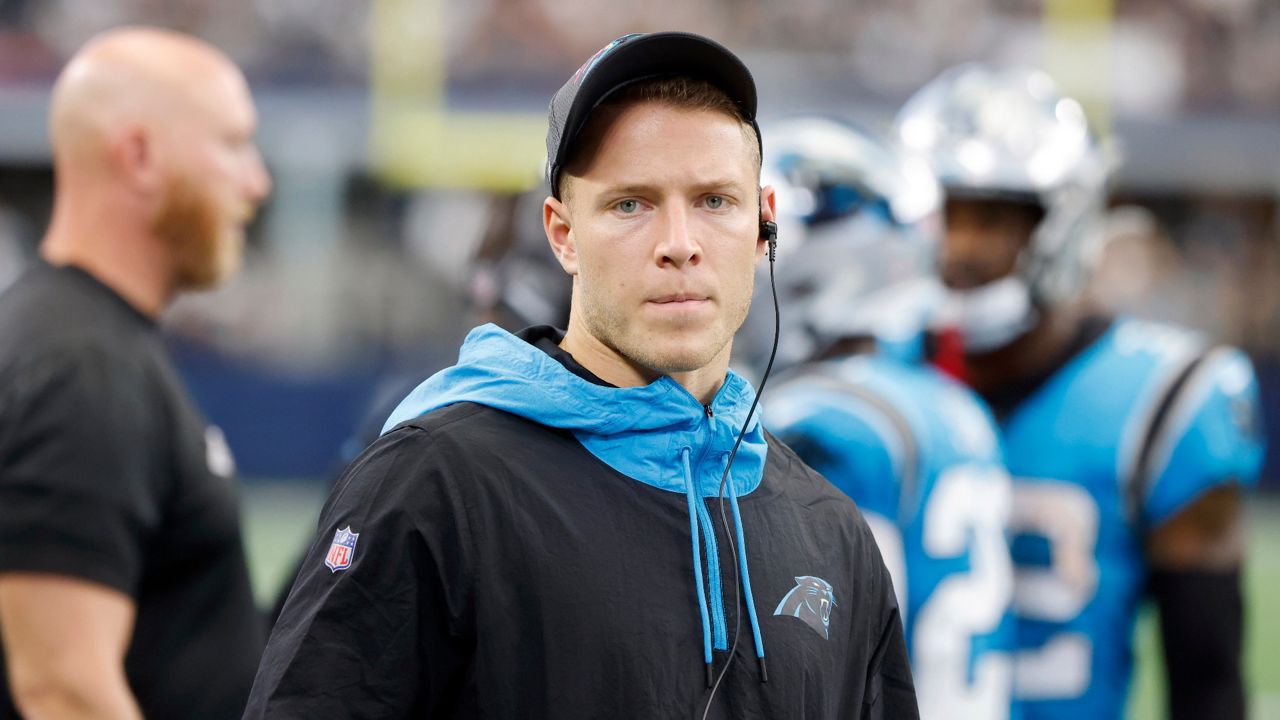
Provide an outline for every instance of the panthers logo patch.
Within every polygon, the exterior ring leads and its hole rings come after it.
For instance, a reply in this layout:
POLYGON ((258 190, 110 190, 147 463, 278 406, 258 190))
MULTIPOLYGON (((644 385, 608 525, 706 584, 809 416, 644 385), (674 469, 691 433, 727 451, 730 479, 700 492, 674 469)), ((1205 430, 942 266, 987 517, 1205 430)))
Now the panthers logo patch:
POLYGON ((795 580, 797 585, 784 596, 773 614, 777 616, 792 616, 800 619, 827 640, 831 609, 837 605, 831 585, 823 579, 812 576, 796 576, 795 580))

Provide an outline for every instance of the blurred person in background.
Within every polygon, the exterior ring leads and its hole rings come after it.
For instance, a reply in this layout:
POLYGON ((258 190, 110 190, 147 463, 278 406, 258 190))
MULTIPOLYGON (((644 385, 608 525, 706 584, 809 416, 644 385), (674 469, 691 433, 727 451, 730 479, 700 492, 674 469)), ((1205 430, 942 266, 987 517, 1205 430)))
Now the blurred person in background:
POLYGON ((471 262, 467 297, 477 324, 492 323, 512 332, 536 325, 547 325, 557 328, 567 328, 573 279, 563 271, 553 254, 547 252, 546 237, 538 219, 542 203, 548 193, 547 188, 540 183, 536 188, 520 193, 502 193, 493 195, 490 219, 471 262))
POLYGON ((218 50, 194 38, 156 28, 121 28, 95 37, 72 58, 55 83, 48 115, 57 186, 54 212, 36 263, 0 297, 0 624, 6 685, 0 697, 0 717, 59 718, 235 718, 242 714, 265 633, 253 603, 238 522, 233 460, 219 430, 206 423, 184 390, 163 348, 157 319, 178 293, 211 287, 223 281, 238 267, 245 226, 271 184, 253 141, 257 115, 246 82, 237 67, 218 50))
POLYGON ((925 165, 903 157, 882 140, 860 129, 821 118, 798 118, 766 126, 765 181, 774 185, 778 197, 780 233, 792 247, 779 272, 780 304, 787 312, 785 344, 810 348, 811 357, 781 378, 766 404, 765 426, 856 503, 872 529, 897 591, 922 719, 995 720, 1009 717, 1013 674, 1012 570, 1006 533, 1012 489, 1001 460, 993 419, 970 389, 925 364, 903 362, 878 348, 877 335, 901 336, 904 325, 919 326, 923 314, 911 311, 934 284, 930 275, 936 247, 940 190, 925 165))
POLYGON ((741 60, 711 40, 682 32, 624 35, 592 56, 552 98, 548 137, 549 196, 541 206, 545 236, 573 286, 567 332, 541 325, 514 336, 489 324, 469 334, 456 365, 424 381, 392 414, 380 439, 350 465, 322 513, 319 533, 267 646, 246 717, 631 717, 912 718, 918 715, 892 586, 871 534, 851 502, 764 431, 754 412, 755 389, 727 367, 733 336, 749 309, 754 268, 773 239, 774 192, 760 186, 755 82, 741 60))
POLYGON ((1168 707, 1172 718, 1241 718, 1245 711, 1241 672, 1242 602, 1239 573, 1243 559, 1242 494, 1258 477, 1262 455, 1257 384, 1245 354, 1183 329, 1099 313, 1081 298, 1098 242, 1111 162, 1090 135, 1082 107, 1060 95, 1046 73, 969 66, 951 69, 923 88, 902 108, 896 125, 904 145, 927 156, 945 189, 945 236, 938 268, 950 295, 941 322, 960 334, 962 352, 937 361, 969 382, 988 402, 999 420, 1006 462, 1015 483, 1012 524, 1018 642, 1014 693, 1027 719, 1121 718, 1131 675, 1133 624, 1141 601, 1150 596, 1158 604, 1168 679, 1168 707))

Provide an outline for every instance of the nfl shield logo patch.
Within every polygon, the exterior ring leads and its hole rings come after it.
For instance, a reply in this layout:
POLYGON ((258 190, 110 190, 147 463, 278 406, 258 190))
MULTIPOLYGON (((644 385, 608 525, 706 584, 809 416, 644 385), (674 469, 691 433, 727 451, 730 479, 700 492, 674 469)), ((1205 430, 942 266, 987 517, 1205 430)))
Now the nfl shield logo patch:
POLYGON ((325 564, 333 573, 348 568, 353 560, 354 552, 359 534, 351 532, 350 526, 337 530, 325 560, 325 564))

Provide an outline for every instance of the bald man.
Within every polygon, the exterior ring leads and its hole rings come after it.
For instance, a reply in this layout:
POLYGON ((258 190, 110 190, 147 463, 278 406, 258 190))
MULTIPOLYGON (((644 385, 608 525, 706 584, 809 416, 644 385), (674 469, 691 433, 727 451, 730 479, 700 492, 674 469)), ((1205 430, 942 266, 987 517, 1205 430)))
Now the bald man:
POLYGON ((5 686, 0 689, 0 718, 239 718, 263 643, 263 629, 253 606, 238 524, 232 460, 219 431, 203 420, 176 376, 162 345, 156 319, 179 292, 213 286, 228 277, 240 263, 244 228, 271 184, 254 143, 256 113, 243 75, 221 52, 191 37, 157 29, 127 28, 99 35, 76 54, 56 81, 49 111, 57 196, 38 264, 0 296, 0 618, 5 686))

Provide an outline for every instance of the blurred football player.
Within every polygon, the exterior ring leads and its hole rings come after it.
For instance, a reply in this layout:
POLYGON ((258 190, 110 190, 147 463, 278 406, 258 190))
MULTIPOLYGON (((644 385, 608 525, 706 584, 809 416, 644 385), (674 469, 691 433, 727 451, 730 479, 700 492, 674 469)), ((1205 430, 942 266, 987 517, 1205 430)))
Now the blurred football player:
POLYGON ((1000 422, 1005 458, 1015 483, 1012 523, 1018 641, 1015 692, 1027 718, 1120 718, 1131 677, 1133 627, 1140 602, 1148 592, 1160 607, 1172 718, 1241 718, 1245 712, 1240 663, 1241 636, 1242 488, 1255 482, 1262 458, 1257 389, 1251 364, 1242 353, 1180 328, 1100 315, 1080 298, 1096 247, 1112 162, 1091 136, 1080 104, 1060 94, 1047 74, 1024 70, 999 71, 971 65, 952 69, 919 91, 902 110, 896 124, 903 144, 923 154, 944 186, 946 232, 938 268, 949 295, 944 320, 963 337, 964 349, 952 367, 986 399, 1000 422))
POLYGON ((798 118, 770 127, 764 170, 778 194, 781 233, 790 252, 779 264, 778 285, 788 319, 778 353, 785 359, 806 351, 812 360, 793 369, 767 402, 766 424, 811 465, 857 502, 875 535, 898 594, 922 718, 993 719, 1009 717, 1012 677, 1013 620, 1010 611, 1013 581, 1006 532, 1011 490, 990 416, 968 389, 926 365, 904 363, 877 349, 876 336, 909 337, 919 318, 935 253, 939 190, 926 166, 905 161, 886 144, 853 127, 820 118, 798 118))

